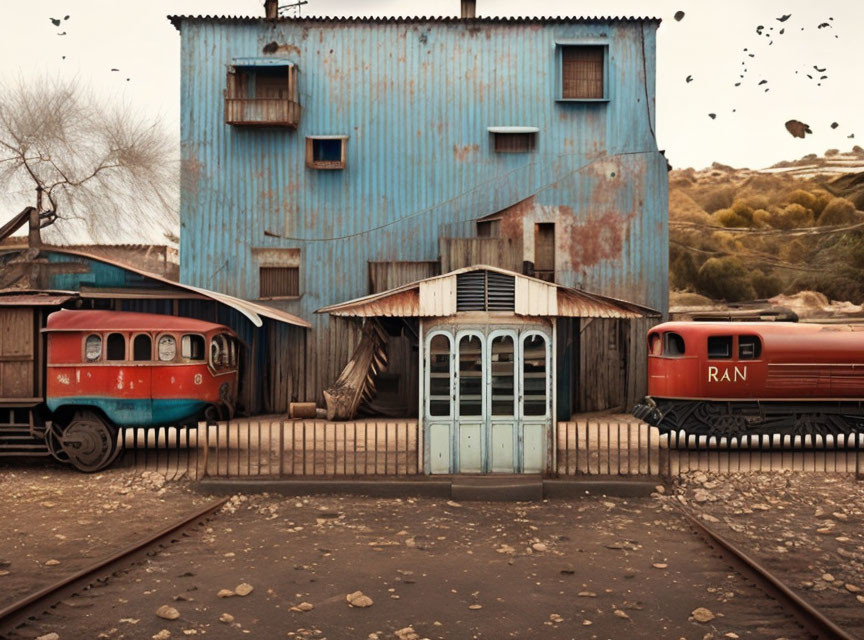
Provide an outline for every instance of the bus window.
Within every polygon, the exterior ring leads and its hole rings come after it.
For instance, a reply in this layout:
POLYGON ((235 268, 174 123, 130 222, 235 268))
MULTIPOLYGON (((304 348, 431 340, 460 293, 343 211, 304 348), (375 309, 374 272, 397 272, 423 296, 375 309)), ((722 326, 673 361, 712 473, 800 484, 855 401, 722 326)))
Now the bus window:
POLYGON ((756 336, 743 335, 739 337, 739 360, 753 360, 758 359, 761 355, 761 342, 760 338, 756 336))
POLYGON ((676 333, 668 332, 665 335, 665 350, 664 355, 671 357, 679 357, 685 355, 685 342, 682 336, 676 333))
POLYGON ((221 348, 218 340, 217 340, 215 336, 211 339, 210 350, 210 364, 214 369, 218 368, 221 358, 221 348))
POLYGON ((85 341, 85 357, 88 362, 91 362, 99 360, 102 354, 102 339, 100 335, 93 334, 87 337, 85 341))
POLYGON ((181 356, 186 359, 195 360, 205 360, 205 341, 202 336, 193 334, 188 334, 181 337, 181 356))
POLYGON ((123 361, 126 357, 126 346, 125 335, 118 333, 110 333, 107 339, 106 360, 113 361, 123 361))
POLYGON ((728 359, 732 357, 732 336, 714 336, 708 338, 707 347, 708 345, 708 359, 728 359))
POLYGON ((151 360, 152 354, 152 342, 150 336, 146 334, 138 334, 133 341, 133 361, 147 361, 151 360))
POLYGON ((648 351, 650 355, 657 356, 661 355, 662 351, 662 342, 661 337, 659 333, 651 333, 648 338, 648 351))
POLYGON ((158 353, 160 361, 171 361, 175 359, 176 353, 176 339, 170 335, 164 335, 159 338, 158 345, 158 353))

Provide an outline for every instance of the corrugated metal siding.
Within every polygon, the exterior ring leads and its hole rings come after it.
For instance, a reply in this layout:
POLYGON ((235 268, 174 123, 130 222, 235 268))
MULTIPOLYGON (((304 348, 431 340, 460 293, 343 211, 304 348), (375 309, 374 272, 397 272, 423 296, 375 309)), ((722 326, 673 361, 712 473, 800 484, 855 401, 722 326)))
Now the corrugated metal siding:
POLYGON ((620 246, 592 264, 556 270, 557 282, 666 310, 667 303, 667 189, 665 159, 658 153, 653 135, 656 22, 486 23, 440 22, 208 22, 195 20, 182 26, 182 166, 181 281, 245 298, 258 295, 258 270, 252 247, 299 247, 302 253, 300 299, 279 306, 314 323, 306 360, 309 377, 306 399, 316 399, 350 356, 350 349, 332 338, 329 317, 311 315, 316 308, 367 294, 367 262, 437 260, 439 227, 475 219, 534 196, 538 206, 571 207, 576 221, 590 225, 598 213, 613 212, 623 228, 620 246), (243 128, 224 125, 225 66, 235 57, 258 56, 270 41, 283 46, 298 67, 299 97, 304 112, 297 130, 243 128), (606 39, 610 46, 609 103, 556 103, 556 40, 606 39), (305 168, 305 135, 349 134, 346 169, 339 171, 316 171, 305 168), (488 125, 539 126, 537 151, 527 154, 493 154, 488 125))

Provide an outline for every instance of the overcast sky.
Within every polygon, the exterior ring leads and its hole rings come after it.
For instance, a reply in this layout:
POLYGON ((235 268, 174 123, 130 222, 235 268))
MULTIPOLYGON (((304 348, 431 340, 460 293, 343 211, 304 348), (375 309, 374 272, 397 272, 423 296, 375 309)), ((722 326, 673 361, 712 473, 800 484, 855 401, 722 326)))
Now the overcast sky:
MULTIPOLYGON (((716 0, 649 1, 645 0, 478 0, 478 15, 652 15, 664 19, 659 32, 657 102, 659 143, 675 167, 705 167, 713 161, 756 168, 833 148, 847 150, 864 139, 864 91, 860 64, 864 56, 864 0, 716 0), (792 138, 783 126, 791 118, 808 123, 814 132, 804 140, 792 138), (678 23, 672 17, 678 9, 687 15, 678 23), (791 14, 784 23, 776 19, 791 14)), ((208 14, 263 15, 262 0, 3 0, 0 13, 0 81, 34 74, 55 74, 80 79, 106 98, 139 107, 144 113, 160 115, 173 130, 179 130, 179 34, 165 18, 167 14, 208 14), (49 18, 71 17, 56 28, 49 18)), ((460 0, 426 0, 422 3, 391 0, 311 0, 303 9, 305 15, 456 15, 460 0)))

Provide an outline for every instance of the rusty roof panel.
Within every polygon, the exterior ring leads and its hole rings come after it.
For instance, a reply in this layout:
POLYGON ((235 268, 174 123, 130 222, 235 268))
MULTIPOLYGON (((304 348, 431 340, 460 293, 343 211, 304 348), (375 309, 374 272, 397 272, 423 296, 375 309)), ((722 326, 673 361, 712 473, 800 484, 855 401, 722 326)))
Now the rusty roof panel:
POLYGON ((74 298, 74 294, 63 295, 51 294, 30 293, 28 294, 0 294, 0 306, 59 306, 74 298))
POLYGON ((487 270, 512 276, 516 279, 516 313, 520 315, 551 317, 616 318, 660 317, 660 313, 649 308, 603 296, 565 287, 486 265, 460 269, 411 283, 386 291, 322 308, 315 312, 339 316, 354 317, 429 317, 452 314, 441 310, 446 307, 422 302, 420 291, 423 287, 437 287, 442 290, 438 296, 432 296, 437 300, 448 297, 448 291, 456 286, 456 276, 463 273, 481 270, 487 270))
POLYGON ((635 22, 648 22, 657 24, 661 22, 660 18, 649 16, 523 16, 484 16, 467 19, 455 16, 332 16, 319 16, 281 17, 277 19, 267 19, 262 16, 216 15, 202 15, 168 15, 168 20, 179 30, 183 21, 244 24, 255 23, 269 24, 278 23, 291 23, 362 24, 418 24, 422 23, 441 24, 472 24, 499 25, 549 24, 635 22))

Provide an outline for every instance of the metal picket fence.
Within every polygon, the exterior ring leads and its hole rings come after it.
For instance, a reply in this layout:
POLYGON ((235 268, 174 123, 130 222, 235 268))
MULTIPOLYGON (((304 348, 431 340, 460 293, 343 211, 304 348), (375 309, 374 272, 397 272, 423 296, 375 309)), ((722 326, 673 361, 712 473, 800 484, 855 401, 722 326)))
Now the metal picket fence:
MULTIPOLYGON (((278 417, 237 420, 188 428, 125 429, 119 440, 123 449, 114 465, 158 472, 170 479, 185 478, 396 477, 408 477, 423 474, 417 420, 376 420, 340 422, 313 420, 289 420, 278 417)), ((561 477, 617 477, 670 479, 687 472, 741 473, 789 470, 803 472, 848 473, 864 480, 864 435, 806 437, 754 436, 720 440, 678 433, 662 434, 655 428, 636 421, 593 419, 558 423, 555 435, 554 475, 561 477)))

